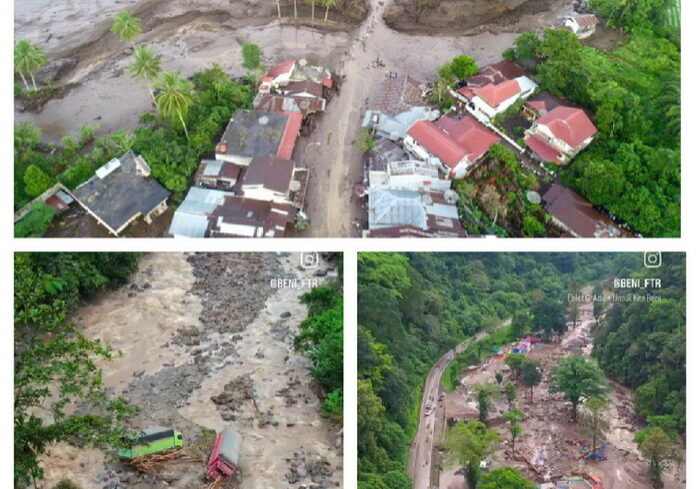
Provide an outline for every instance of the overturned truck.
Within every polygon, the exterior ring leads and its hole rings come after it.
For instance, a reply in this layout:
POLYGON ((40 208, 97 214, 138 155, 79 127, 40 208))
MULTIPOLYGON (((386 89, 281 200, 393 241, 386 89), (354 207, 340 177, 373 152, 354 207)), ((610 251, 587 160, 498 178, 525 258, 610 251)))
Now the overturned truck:
POLYGON ((217 435, 211 455, 208 462, 207 475, 213 479, 217 479, 223 477, 231 477, 236 476, 239 471, 239 458, 242 439, 238 433, 230 429, 225 429, 217 435))

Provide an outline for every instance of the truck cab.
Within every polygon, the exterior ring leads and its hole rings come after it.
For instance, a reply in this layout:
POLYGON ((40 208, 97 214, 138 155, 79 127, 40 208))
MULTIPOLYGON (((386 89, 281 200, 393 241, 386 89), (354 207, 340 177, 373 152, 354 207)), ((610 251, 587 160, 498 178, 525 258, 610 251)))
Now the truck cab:
POLYGON ((119 457, 125 459, 132 459, 165 451, 183 446, 183 438, 182 433, 171 428, 159 427, 152 427, 141 430, 132 430, 127 433, 129 448, 120 449, 118 453, 119 457))
POLYGON ((221 477, 231 477, 236 475, 239 470, 239 461, 242 438, 237 432, 227 428, 220 432, 215 439, 214 447, 210 456, 207 466, 207 473, 209 477, 215 480, 221 477))

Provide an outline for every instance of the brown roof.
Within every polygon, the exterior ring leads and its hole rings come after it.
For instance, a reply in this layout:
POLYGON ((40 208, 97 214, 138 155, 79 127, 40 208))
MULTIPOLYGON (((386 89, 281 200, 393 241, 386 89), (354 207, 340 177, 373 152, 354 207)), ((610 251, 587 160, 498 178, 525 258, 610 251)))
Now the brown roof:
POLYGON ((255 236, 260 235, 268 237, 282 237, 287 224, 294 221, 297 210, 291 205, 248 199, 236 196, 227 196, 223 203, 212 212, 209 217, 209 228, 211 237, 248 237, 244 235, 222 231, 221 224, 228 224, 253 227, 255 236))
POLYGON ((397 75, 395 78, 387 77, 383 79, 372 94, 370 100, 369 108, 393 116, 409 110, 413 107, 427 105, 422 97, 421 82, 409 75, 397 75))
POLYGON ((471 77, 466 80, 466 85, 468 86, 477 87, 492 84, 499 84, 509 80, 513 80, 521 76, 527 76, 526 72, 513 63, 505 60, 483 67, 478 74, 471 77))
POLYGON ((196 179, 202 178, 219 179, 237 180, 241 173, 244 167, 232 163, 219 160, 201 160, 200 164, 195 174, 196 179))
POLYGON ((294 112, 299 113, 304 117, 310 114, 318 112, 323 109, 323 100, 318 98, 302 97, 289 96, 274 94, 265 94, 260 96, 259 100, 255 108, 262 111, 271 112, 294 112))
POLYGON ((307 93, 317 98, 323 98, 323 86, 319 83, 308 81, 302 81, 290 82, 285 86, 278 89, 278 91, 286 95, 292 95, 304 93, 307 93))
POLYGON ((594 208, 592 203, 574 191, 559 184, 553 184, 543 196, 546 210, 555 218, 572 230, 577 235, 583 237, 631 237, 630 233, 622 229, 594 208))
POLYGON ((528 99, 525 104, 528 107, 536 111, 541 116, 542 116, 559 106, 567 104, 564 100, 557 97, 546 91, 542 91, 528 99))
POLYGON ((396 143, 387 138, 381 138, 368 153, 368 158, 370 169, 374 171, 386 171, 388 164, 394 161, 400 161, 406 159, 407 155, 403 148, 396 143))
POLYGON ((255 156, 251 161, 241 180, 241 186, 254 185, 262 185, 264 188, 278 192, 284 193, 288 192, 294 169, 294 162, 290 160, 269 156, 255 156))

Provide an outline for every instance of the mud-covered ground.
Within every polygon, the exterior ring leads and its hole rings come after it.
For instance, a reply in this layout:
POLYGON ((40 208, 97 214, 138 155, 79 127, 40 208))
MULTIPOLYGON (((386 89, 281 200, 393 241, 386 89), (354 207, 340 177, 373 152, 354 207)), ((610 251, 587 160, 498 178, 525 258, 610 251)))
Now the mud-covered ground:
POLYGON ((293 351, 292 342, 301 321, 306 317, 306 308, 298 299, 315 284, 337 276, 336 265, 322 260, 320 271, 299 269, 299 254, 220 253, 196 254, 161 253, 145 255, 130 283, 78 309, 72 318, 88 337, 101 340, 122 352, 122 357, 102 364, 105 385, 140 409, 130 421, 130 427, 171 426, 183 432, 186 441, 184 457, 163 466, 158 475, 142 475, 116 460, 113 454, 94 449, 77 449, 64 444, 52 446, 41 460, 46 476, 39 488, 49 488, 62 478, 71 478, 84 489, 125 488, 150 489, 167 486, 182 489, 198 489, 206 486, 204 462, 212 444, 202 440, 202 428, 219 431, 228 425, 243 435, 240 489, 316 487, 322 489, 342 486, 342 440, 339 426, 320 416, 318 390, 308 373, 309 360, 293 351), (295 287, 277 288, 271 281, 282 278, 306 279, 295 287))
MULTIPOLYGON (((574 354, 589 355, 592 347, 593 303, 581 306, 578 324, 566 333, 559 344, 540 344, 527 354, 528 358, 538 361, 544 373, 543 380, 534 390, 531 401, 529 389, 519 386, 517 405, 525 414, 522 434, 515 443, 520 456, 512 457, 509 443, 503 443, 489 462, 489 467, 516 466, 538 483, 555 482, 562 477, 592 473, 602 476, 605 489, 652 489, 652 484, 646 476, 646 465, 633 441, 634 433, 643 425, 634 408, 634 392, 609 379, 612 388, 611 402, 603 416, 607 423, 601 443, 607 443, 607 461, 589 461, 582 456, 580 450, 590 447, 590 435, 582 425, 571 422, 571 406, 561 395, 549 393, 549 371, 559 358, 574 354)), ((478 405, 472 388, 475 384, 495 381, 495 375, 503 365, 503 360, 491 358, 478 371, 466 375, 457 390, 446 395, 447 417, 472 418, 478 416, 478 405)), ((489 425, 498 431, 504 440, 510 439, 507 426, 503 423, 502 413, 509 409, 504 396, 497 396, 492 403, 489 425)), ((466 489, 465 480, 458 467, 443 467, 440 477, 440 489, 466 489)), ((673 471, 664 475, 664 488, 669 489, 685 489, 684 466, 677 474, 673 471)))
POLYGON ((550 27, 553 19, 560 10, 570 2, 566 0, 394 0, 386 12, 384 18, 387 24, 394 29, 404 32, 434 34, 449 34, 462 35, 488 31, 495 32, 507 30, 513 31, 534 30, 550 27))

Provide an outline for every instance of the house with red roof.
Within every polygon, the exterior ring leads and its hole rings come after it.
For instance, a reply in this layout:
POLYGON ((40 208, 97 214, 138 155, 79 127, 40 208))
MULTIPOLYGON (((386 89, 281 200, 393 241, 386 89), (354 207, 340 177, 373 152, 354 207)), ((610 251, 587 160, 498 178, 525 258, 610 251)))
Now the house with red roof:
POLYGON ((411 154, 419 159, 430 162, 434 162, 442 167, 443 172, 450 178, 462 178, 487 151, 493 145, 501 139, 481 124, 473 117, 467 116, 459 120, 453 119, 447 116, 443 116, 436 121, 422 120, 416 122, 410 127, 404 140, 404 146, 411 154))
POLYGON ((528 98, 536 90, 537 85, 534 81, 527 77, 525 72, 514 64, 506 61, 486 66, 480 70, 479 74, 473 76, 464 81, 465 85, 453 92, 454 96, 465 105, 472 114, 480 120, 486 121, 505 111, 518 100, 528 98))
POLYGON ((535 120, 531 128, 525 132, 525 143, 530 149, 535 157, 545 162, 550 162, 560 165, 568 163, 575 156, 589 145, 598 131, 590 119, 582 109, 564 106, 558 106, 543 116, 535 120))

